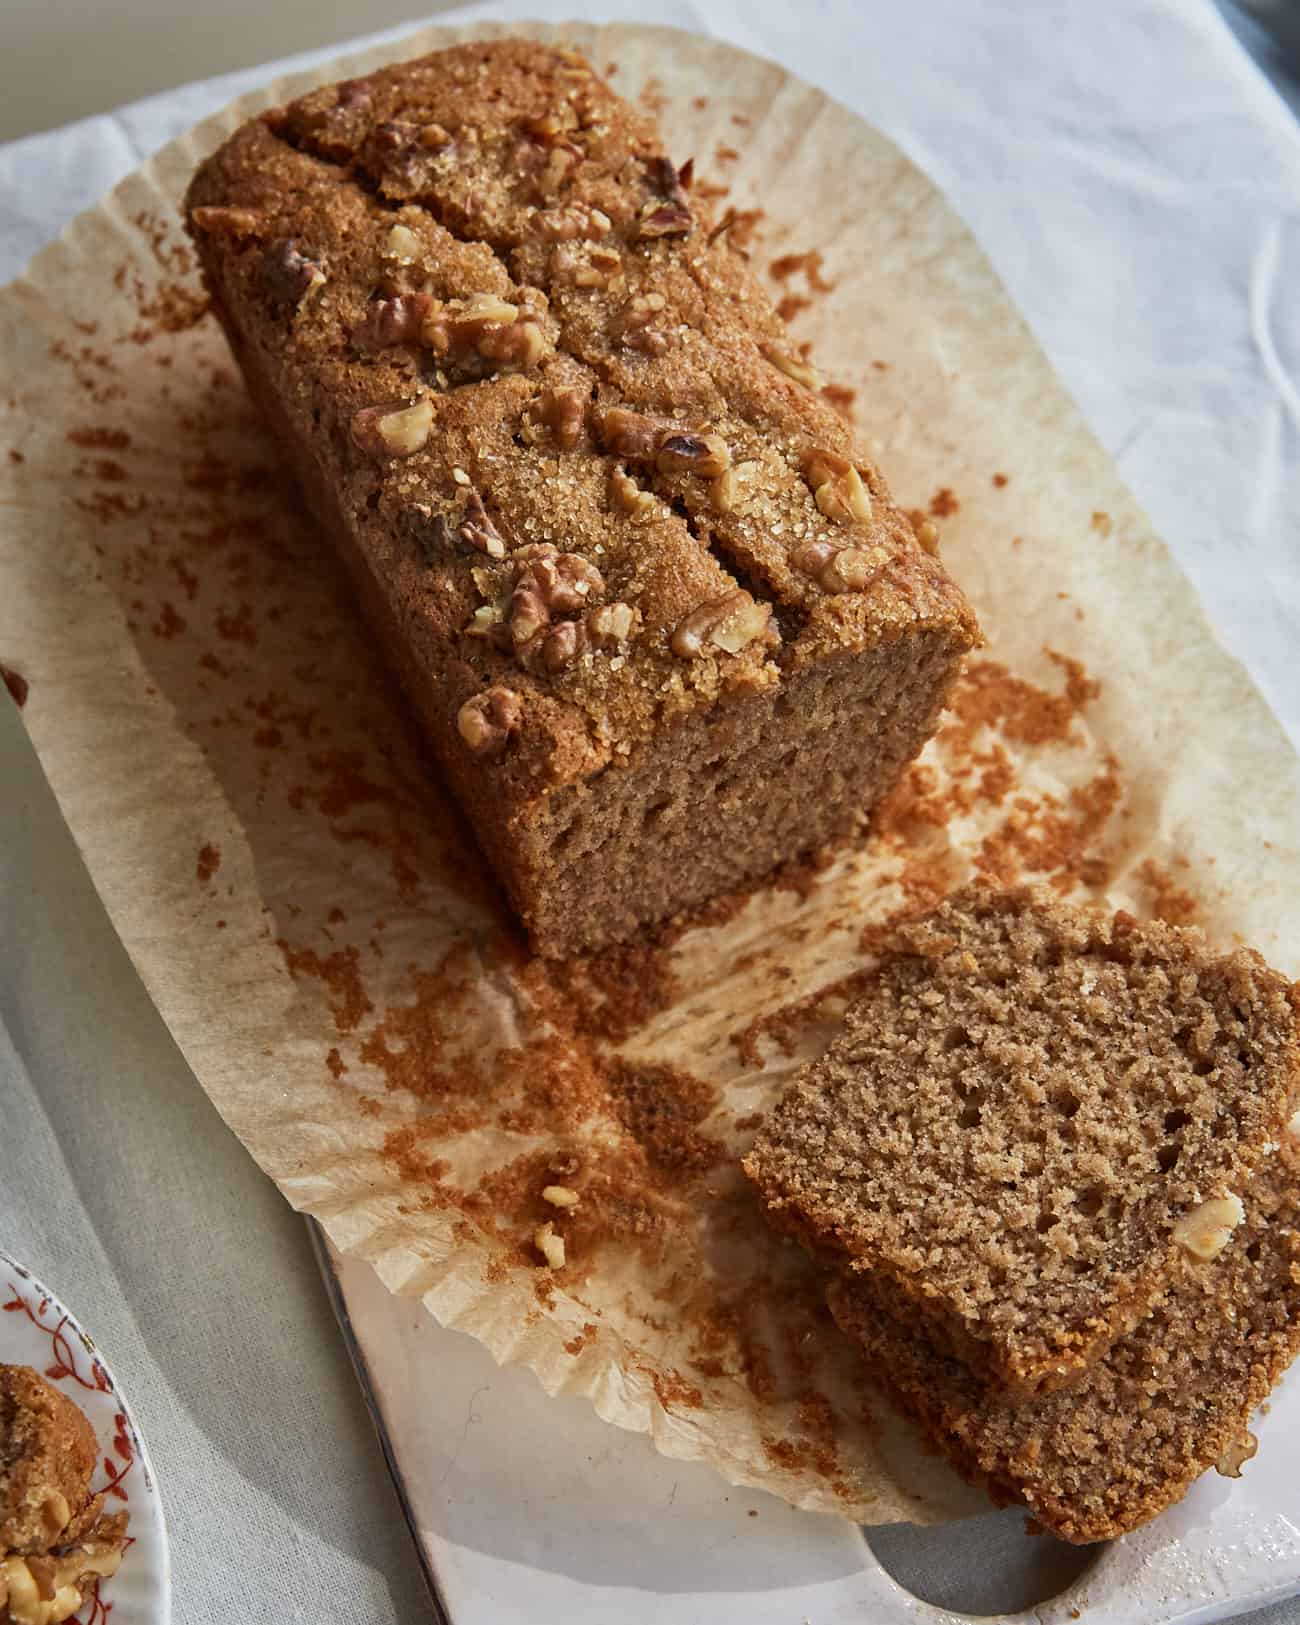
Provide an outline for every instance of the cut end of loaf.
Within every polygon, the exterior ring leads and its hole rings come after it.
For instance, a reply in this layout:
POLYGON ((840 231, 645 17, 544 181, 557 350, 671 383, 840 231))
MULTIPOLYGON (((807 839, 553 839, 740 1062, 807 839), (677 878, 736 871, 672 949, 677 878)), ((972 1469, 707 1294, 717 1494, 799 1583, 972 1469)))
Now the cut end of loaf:
POLYGON ((897 936, 869 992, 846 1016, 842 1036, 797 1081, 763 1128, 746 1166, 779 1218, 862 1274, 865 1288, 932 1341, 1022 1395, 1069 1384, 1144 1312, 1180 1269, 1202 1264, 1236 1239, 1231 1220, 1256 1168, 1280 1139, 1300 1077, 1291 989, 1253 954, 1215 955, 1196 932, 1080 913, 1033 892, 996 893, 973 887, 897 936))

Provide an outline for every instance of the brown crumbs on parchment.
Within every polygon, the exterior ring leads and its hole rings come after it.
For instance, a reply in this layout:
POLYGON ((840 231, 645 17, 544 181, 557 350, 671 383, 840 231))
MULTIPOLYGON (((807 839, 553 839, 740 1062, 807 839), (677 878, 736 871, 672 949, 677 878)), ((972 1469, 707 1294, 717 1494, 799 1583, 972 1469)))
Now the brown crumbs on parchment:
POLYGON ((14 465, 22 465, 25 461, 24 454, 16 448, 8 448, 7 455, 9 462, 14 465))
POLYGON ((256 646, 259 637, 253 620, 252 605, 244 601, 233 614, 224 610, 218 612, 215 618, 215 629, 219 637, 226 641, 245 645, 250 648, 256 646))
POLYGON ((331 1047, 328 1051, 326 1057, 326 1065, 332 1076, 337 1080, 349 1070, 339 1051, 336 1047, 331 1047))
MULTIPOLYGON (((1136 869, 1137 877, 1147 892, 1145 901, 1152 915, 1168 924, 1182 926, 1196 923, 1201 913, 1201 904, 1193 892, 1176 881, 1168 869, 1153 859, 1147 859, 1136 869)), ((1191 866, 1186 858, 1175 859, 1176 866, 1188 870, 1191 866)))
POLYGON ((804 276, 811 292, 826 293, 833 291, 836 285, 827 281, 823 275, 824 255, 821 250, 810 250, 802 253, 786 254, 775 259, 769 267, 769 274, 773 280, 784 283, 798 273, 804 276))
POLYGON ((658 120, 669 105, 669 99, 663 88, 662 82, 656 77, 651 76, 644 84, 637 97, 637 104, 642 111, 653 119, 658 120))
POLYGON ((992 476, 991 482, 993 486, 1000 489, 1005 487, 1009 482, 1009 476, 1001 472, 995 472, 992 476))
POLYGON ((854 406, 857 391, 842 385, 829 383, 822 386, 821 394, 847 422, 852 423, 855 416, 854 406))
POLYGON ((220 849, 211 843, 206 843, 198 849, 196 864, 196 877, 201 884, 205 885, 213 878, 222 863, 220 849))
POLYGON ((792 321, 805 310, 811 307, 812 300, 805 296, 787 292, 777 303, 777 311, 782 320, 788 323, 792 321))
POLYGON ((721 164, 734 163, 740 159, 741 153, 735 148, 726 144, 719 144, 716 148, 714 154, 714 161, 721 164))
MULTIPOLYGON (((728 246, 747 257, 754 244, 764 218, 764 210, 760 208, 741 210, 729 207, 711 234, 711 241, 725 235, 728 246)), ((720 197, 727 195, 728 188, 715 189, 713 195, 720 197)), ((697 185, 696 191, 706 190, 697 185)))
POLYGON ((663 1370, 634 1358, 631 1362, 632 1366, 648 1378, 662 1407, 666 1410, 673 1409, 700 1409, 704 1403, 704 1396, 697 1385, 690 1382, 674 1369, 663 1370))
POLYGON ((632 1063, 614 1057, 607 1066, 613 1112, 656 1167, 692 1175, 717 1166, 727 1158, 726 1146, 718 1138, 702 1133, 698 1126, 717 1106, 721 1098, 716 1087, 677 1067, 632 1063))
POLYGON ((959 511, 960 503, 950 487, 940 487, 932 496, 929 505, 929 515, 936 518, 947 518, 959 511))
POLYGON ((444 1159, 430 1156, 421 1148, 418 1125, 403 1125, 389 1131, 385 1138, 382 1149, 383 1155, 393 1163, 407 1180, 416 1185, 430 1185, 439 1183, 449 1170, 449 1165, 444 1159))
POLYGON ((864 991, 874 973, 864 968, 814 990, 789 1004, 755 1018, 729 1036, 731 1041, 744 1065, 760 1068, 763 1064, 760 1042, 767 1038, 788 1058, 796 1053, 798 1036, 810 1027, 825 1025, 829 1028, 840 1020, 845 1009, 864 991))
POLYGON ((544 1013, 559 1019, 575 1033, 620 1043, 662 1011, 670 1007, 681 992, 668 947, 653 941, 616 945, 596 955, 551 963, 529 958, 521 968, 519 978, 544 1013))
POLYGON ((176 610, 170 601, 164 600, 160 606, 158 618, 152 625, 151 629, 155 636, 168 641, 185 633, 187 627, 186 621, 176 610))
POLYGON ((598 1327, 592 1322, 584 1322, 580 1332, 563 1344, 566 1353, 576 1357, 598 1337, 598 1327))
POLYGON ((123 451, 129 449, 132 443, 130 434, 124 429, 102 426, 80 426, 67 431, 65 438, 70 443, 80 448, 123 451))
POLYGON ((694 110, 699 111, 706 111, 709 105, 709 98, 701 95, 692 99, 691 105, 694 110))
POLYGON ((1102 536, 1109 536, 1113 529, 1113 522, 1110 515, 1104 511, 1093 511, 1090 522, 1092 530, 1102 536))
POLYGON ((17 707, 21 709, 26 704, 30 690, 30 685, 27 679, 15 670, 0 662, 0 679, 17 707))
POLYGON ((1092 780, 1071 790, 1065 802, 1051 795, 1017 797, 1007 818, 999 828, 985 838, 974 860, 976 869, 1002 885, 1013 885, 1027 874, 1044 877, 1059 890, 1067 891, 1078 885, 1095 888, 1105 885, 1111 869, 1095 844, 1119 806, 1123 795, 1117 759, 1108 754, 1092 780))
POLYGON ((336 1029, 341 1033, 354 1031, 363 1018, 373 1010, 373 1002, 365 990, 361 974, 358 949, 351 946, 335 950, 324 957, 311 948, 294 948, 282 937, 276 943, 283 956, 287 969, 296 982, 311 977, 322 984, 329 1002, 336 1029))
POLYGON ((956 720, 945 727, 942 736, 950 743, 956 739, 955 729, 965 730, 963 742, 969 743, 972 730, 980 725, 998 728, 1009 742, 1034 746, 1052 743, 1068 743, 1077 738, 1073 727, 1087 705, 1100 694, 1100 684, 1088 676, 1081 662, 1049 650, 1047 654, 1066 674, 1065 692, 1056 695, 1012 674, 1002 663, 979 659, 967 665, 950 707, 956 720))

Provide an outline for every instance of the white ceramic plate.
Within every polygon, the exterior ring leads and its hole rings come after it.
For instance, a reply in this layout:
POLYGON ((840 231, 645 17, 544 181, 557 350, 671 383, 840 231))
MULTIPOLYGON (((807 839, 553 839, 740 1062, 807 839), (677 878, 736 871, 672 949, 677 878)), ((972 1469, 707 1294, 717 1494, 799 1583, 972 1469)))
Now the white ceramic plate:
POLYGON ((129 1512, 127 1548, 118 1574, 92 1587, 75 1619, 86 1625, 167 1625, 170 1620, 170 1564, 165 1526, 157 1482, 142 1439, 125 1398, 92 1339, 60 1301, 22 1265, 0 1251, 0 1363, 31 1365, 77 1404, 95 1429, 100 1454, 91 1489, 105 1492, 105 1510, 129 1512))

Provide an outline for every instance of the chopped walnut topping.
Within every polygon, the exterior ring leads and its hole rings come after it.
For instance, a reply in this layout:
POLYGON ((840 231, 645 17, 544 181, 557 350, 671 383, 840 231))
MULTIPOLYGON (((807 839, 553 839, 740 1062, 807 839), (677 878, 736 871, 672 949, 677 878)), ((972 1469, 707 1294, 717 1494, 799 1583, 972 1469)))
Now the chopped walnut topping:
POLYGON ((397 264, 408 265, 416 263, 420 258, 422 251, 422 245, 418 236, 408 226, 398 223, 392 226, 386 237, 383 250, 383 257, 397 264))
POLYGON ((478 490, 471 488, 466 497, 462 520, 456 532, 457 537, 468 546, 494 559, 504 558, 506 551, 506 543, 488 514, 478 490))
POLYGON ((302 254, 294 242, 287 240, 275 245, 267 251, 263 259, 261 271, 263 282, 274 301, 298 307, 325 285, 326 277, 320 265, 302 254))
POLYGON ((561 553, 551 543, 529 545, 514 556, 513 585, 505 618, 510 645, 519 661, 527 667, 538 664, 555 673, 574 663, 588 648, 587 626, 574 620, 556 624, 556 617, 579 612, 604 591, 604 581, 598 569, 579 554, 561 553))
POLYGON ((730 467, 730 451, 722 437, 712 433, 690 430, 662 419, 653 418, 622 408, 604 408, 593 412, 593 425, 606 450, 635 462, 653 462, 660 472, 691 472, 711 479, 730 467))
POLYGON ((668 237, 688 235, 694 229, 694 219, 689 208, 677 203, 652 200, 643 206, 637 221, 636 236, 641 240, 650 240, 668 237))
POLYGON ((635 524, 644 524, 654 518, 659 510, 659 503, 654 494, 641 487, 623 469, 616 467, 611 472, 609 483, 609 492, 612 504, 635 524))
POLYGON ((593 427, 607 450, 633 461, 652 462, 657 454, 661 436, 675 427, 664 422, 623 408, 597 409, 593 412, 593 427))
POLYGON ((551 544, 542 542, 521 550, 515 555, 516 567, 515 590, 535 593, 549 616, 556 613, 570 613, 584 608, 593 595, 604 592, 604 581, 599 570, 580 554, 560 552, 551 544))
POLYGON ((257 236, 265 221, 261 211, 243 207, 211 206, 198 206, 191 211, 190 219, 203 233, 241 240, 257 236))
POLYGON ((890 556, 888 549, 878 546, 867 548, 843 547, 825 540, 807 542, 790 557, 793 567, 816 580, 825 592, 834 593, 863 590, 873 582, 888 563, 890 556))
POLYGON ((576 621, 562 621, 541 638, 538 653, 542 665, 548 671, 554 673, 567 669, 577 661, 587 649, 587 632, 584 624, 576 621))
POLYGON ((536 1228, 534 1235, 534 1245, 543 1257, 545 1265, 557 1270, 563 1268, 566 1262, 566 1250, 563 1238, 556 1232, 552 1221, 548 1221, 536 1228))
POLYGON ((374 147, 381 151, 393 152, 398 151, 411 144, 418 136, 418 127, 409 121, 397 120, 390 120, 382 123, 371 132, 369 138, 374 147))
POLYGON ((734 511, 736 492, 736 480, 734 470, 728 467, 710 482, 709 495, 711 505, 717 512, 727 514, 734 511))
POLYGON ((913 528, 918 544, 923 551, 935 556, 939 554, 940 531, 933 521, 927 518, 917 521, 913 521, 913 528))
POLYGON ((685 659, 695 659, 716 649, 734 655, 769 630, 771 607, 753 599, 749 593, 739 589, 700 606, 681 621, 671 636, 670 646, 674 654, 685 659))
POLYGON ((1181 1217, 1174 1225, 1172 1233, 1174 1241, 1193 1257, 1201 1261, 1209 1261, 1217 1257, 1227 1245, 1234 1230, 1246 1218, 1243 1203, 1237 1195, 1230 1193, 1226 1197, 1211 1198, 1181 1217))
POLYGON ((581 1200, 578 1192, 567 1186, 553 1184, 544 1187, 541 1194, 543 1200, 553 1206, 563 1209, 570 1209, 577 1206, 581 1200))
POLYGON ((652 356, 659 356, 666 353, 671 343, 671 334, 656 323, 660 322, 667 302, 664 296, 656 291, 634 296, 618 321, 616 331, 621 342, 624 346, 652 356))
POLYGON ((549 264, 549 273, 554 283, 577 287, 611 289, 619 288, 624 281, 621 257, 616 250, 593 247, 583 252, 571 244, 562 243, 552 251, 549 264))
POLYGON ((560 450, 571 451, 577 447, 583 435, 586 402, 578 390, 549 387, 541 392, 536 404, 535 414, 537 421, 550 430, 560 450))
POLYGON ((518 729, 522 716, 522 708, 518 695, 503 686, 495 685, 464 702, 458 713, 457 726, 461 738, 476 756, 486 758, 498 757, 505 749, 511 735, 518 729))
POLYGON ((1243 1430, 1239 1437, 1227 1445, 1215 1464, 1215 1471, 1221 1475, 1232 1478, 1240 1478, 1243 1465, 1255 1456, 1258 1448, 1258 1441, 1255 1435, 1248 1430, 1243 1430))
POLYGON ((693 175, 693 160, 688 160, 680 171, 666 155, 659 155, 647 161, 647 169, 651 182, 667 201, 684 207, 687 203, 685 189, 693 175))
POLYGON ((595 608, 588 613, 586 623, 591 642, 600 650, 616 649, 626 643, 638 618, 638 612, 629 605, 619 600, 595 608))
POLYGON ((420 451, 428 441, 434 418, 433 400, 426 396, 409 405, 399 403, 365 408, 353 415, 350 428, 353 440, 359 449, 377 457, 406 457, 420 451))
POLYGON ((580 239, 595 241, 607 235, 612 228, 610 217, 597 208, 581 203, 574 203, 563 207, 538 211, 531 218, 531 228, 536 234, 551 241, 562 242, 580 239))
POLYGON ((544 144, 550 144, 563 139, 572 131, 573 125, 563 121, 556 112, 534 118, 526 122, 525 128, 532 138, 544 144))
POLYGON ((870 496, 855 465, 839 455, 823 450, 813 450, 804 455, 803 472, 813 492, 817 507, 827 517, 840 522, 869 522, 872 514, 870 496))
POLYGON ((730 466, 730 451, 725 441, 716 434, 701 435, 683 432, 671 432, 661 436, 655 460, 657 470, 667 473, 684 472, 698 474, 706 478, 712 478, 725 472, 730 466))
POLYGON ((775 345, 765 343, 759 347, 765 358, 793 380, 811 389, 820 389, 820 378, 815 367, 775 345))
POLYGON ((388 348, 420 341, 425 324, 435 304, 431 295, 422 293, 402 293, 391 298, 374 301, 367 308, 365 316, 353 333, 353 341, 362 351, 375 352, 388 348))
POLYGON ((536 365, 546 350, 546 340, 539 325, 540 313, 533 307, 509 301, 489 292, 442 304, 433 300, 423 324, 421 336, 424 344, 438 356, 448 358, 463 366, 468 357, 491 363, 494 370, 523 370, 536 365))

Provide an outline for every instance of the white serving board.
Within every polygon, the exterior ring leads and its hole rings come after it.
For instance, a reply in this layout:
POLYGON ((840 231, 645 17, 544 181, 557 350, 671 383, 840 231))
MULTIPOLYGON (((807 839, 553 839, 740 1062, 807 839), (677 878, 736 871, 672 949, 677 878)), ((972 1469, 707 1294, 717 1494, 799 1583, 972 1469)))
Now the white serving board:
POLYGON ((918 1533, 911 1563, 955 1603, 965 1577, 974 1614, 929 1606, 898 1585, 876 1559, 863 1530, 727 1484, 710 1469, 656 1455, 647 1438, 605 1425, 584 1401, 547 1398, 528 1370, 496 1367, 479 1343, 437 1326, 419 1304, 390 1295, 367 1264, 334 1255, 313 1227, 321 1264, 442 1615, 449 1625, 610 1625, 719 1625, 892 1625, 896 1622, 987 1620, 990 1595, 1020 1595, 1021 1611, 995 1616, 1013 1625, 1204 1625, 1300 1592, 1300 1479, 1294 1443, 1300 1423, 1300 1383, 1293 1375, 1254 1424, 1261 1448, 1238 1482, 1207 1474, 1178 1506, 1136 1534, 1100 1548, 1070 1584, 1077 1556, 1046 1537, 1022 1537, 1023 1515, 1014 1511, 918 1533))

